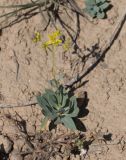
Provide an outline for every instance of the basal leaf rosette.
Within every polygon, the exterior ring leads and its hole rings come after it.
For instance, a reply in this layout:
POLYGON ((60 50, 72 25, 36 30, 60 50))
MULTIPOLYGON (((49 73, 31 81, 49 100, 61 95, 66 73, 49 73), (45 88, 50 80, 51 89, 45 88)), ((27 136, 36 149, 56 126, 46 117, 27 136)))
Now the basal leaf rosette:
POLYGON ((43 114, 44 114, 45 118, 43 122, 43 127, 44 127, 47 121, 48 120, 49 120, 53 121, 55 125, 59 124, 60 123, 64 124, 64 126, 70 129, 75 130, 77 129, 75 124, 73 120, 73 118, 78 116, 79 109, 77 105, 77 101, 75 96, 69 96, 69 91, 66 89, 61 85, 60 85, 56 91, 54 91, 51 89, 46 89, 44 94, 41 95, 37 97, 38 104, 41 106, 43 114))

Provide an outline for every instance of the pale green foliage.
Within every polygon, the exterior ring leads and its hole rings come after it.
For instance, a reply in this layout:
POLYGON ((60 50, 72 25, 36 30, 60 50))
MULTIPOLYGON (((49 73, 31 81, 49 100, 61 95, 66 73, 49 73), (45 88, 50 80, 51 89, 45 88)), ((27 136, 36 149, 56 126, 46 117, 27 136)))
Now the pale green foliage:
POLYGON ((109 5, 110 7, 110 3, 106 0, 85 0, 86 7, 85 10, 91 17, 95 18, 96 17, 100 19, 101 19, 105 18, 105 14, 106 16, 105 10, 108 9, 109 5))
MULTIPOLYGON (((54 122, 55 126, 56 125, 59 123, 61 123, 65 125, 65 127, 69 128, 73 130, 77 129, 75 124, 73 120, 73 117, 77 117, 78 116, 79 108, 77 106, 77 101, 75 96, 69 96, 69 91, 62 86, 64 85, 60 85, 56 80, 52 80, 51 82, 52 86, 54 89, 46 89, 44 94, 41 95, 37 97, 38 104, 42 107, 42 111, 46 119, 48 118, 49 119, 54 122)), ((45 126, 45 124, 46 120, 44 118, 43 126, 45 126)))

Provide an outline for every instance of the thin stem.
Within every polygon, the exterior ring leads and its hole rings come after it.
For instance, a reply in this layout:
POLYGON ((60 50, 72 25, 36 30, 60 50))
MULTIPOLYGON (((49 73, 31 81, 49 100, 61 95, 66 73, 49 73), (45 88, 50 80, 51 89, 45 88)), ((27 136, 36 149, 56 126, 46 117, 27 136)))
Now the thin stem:
POLYGON ((44 4, 45 0, 38 0, 33 3, 32 1, 32 3, 28 3, 20 5, 10 5, 4 6, 0 6, 0 8, 27 8, 36 6, 44 4), (37 2, 38 2, 38 3, 37 4, 37 2))
POLYGON ((53 45, 52 54, 52 73, 54 80, 55 78, 55 50, 54 52, 55 47, 53 45))

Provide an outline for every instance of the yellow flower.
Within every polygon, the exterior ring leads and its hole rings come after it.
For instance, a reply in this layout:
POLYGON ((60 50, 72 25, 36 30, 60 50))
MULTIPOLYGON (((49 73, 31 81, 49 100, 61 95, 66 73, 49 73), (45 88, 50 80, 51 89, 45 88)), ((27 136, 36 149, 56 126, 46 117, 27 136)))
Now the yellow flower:
POLYGON ((52 43, 49 41, 45 42, 42 44, 43 49, 44 48, 48 48, 52 43))
POLYGON ((62 42, 62 40, 58 39, 56 39, 52 44, 55 46, 57 46, 61 44, 62 42))
POLYGON ((41 41, 41 37, 40 32, 35 32, 34 39, 33 37, 33 42, 37 43, 37 42, 41 41))
POLYGON ((45 42, 44 42, 42 46, 45 48, 49 47, 50 45, 57 46, 61 44, 62 42, 62 40, 60 38, 61 34, 60 30, 57 30, 51 34, 48 35, 49 40, 45 42))
POLYGON ((49 39, 53 42, 54 41, 58 38, 59 38, 59 37, 61 34, 60 30, 56 30, 56 31, 49 35, 48 34, 49 39))
POLYGON ((63 48, 66 52, 67 51, 70 49, 72 43, 70 38, 69 38, 64 42, 63 47, 63 48))

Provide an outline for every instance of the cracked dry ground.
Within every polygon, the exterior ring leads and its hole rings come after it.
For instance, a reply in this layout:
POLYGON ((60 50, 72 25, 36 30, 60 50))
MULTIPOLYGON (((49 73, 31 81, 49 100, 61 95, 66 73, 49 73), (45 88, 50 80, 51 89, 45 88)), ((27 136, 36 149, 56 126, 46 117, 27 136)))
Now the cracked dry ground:
MULTIPOLYGON (((83 92, 87 92, 88 103, 86 107, 89 112, 86 116, 81 119, 85 125, 86 129, 86 132, 82 133, 77 132, 74 134, 60 125, 54 130, 41 133, 40 131, 41 119, 44 118, 38 105, 18 108, 0 108, 0 150, 4 149, 4 151, 0 151, 0 160, 6 159, 13 160, 31 160, 38 159, 44 160, 48 159, 67 160, 67 159, 74 160, 84 159, 97 160, 126 160, 126 88, 126 23, 125 23, 118 38, 117 38, 105 57, 104 62, 102 62, 87 76, 83 79, 88 81, 85 85, 75 91, 75 94, 79 97, 84 98, 83 92), (72 153, 71 142, 72 144, 78 135, 79 137, 81 133, 85 137, 85 141, 89 142, 93 137, 93 142, 89 145, 89 149, 85 158, 77 154, 72 153), (110 140, 104 140, 105 135, 110 135, 110 140)), ((4 30, 0 38, 0 104, 21 104, 26 102, 34 101, 37 94, 42 91, 48 86, 47 82, 51 77, 51 67, 50 63, 51 55, 47 55, 40 46, 42 44, 36 44, 32 43, 32 37, 35 31, 41 31, 41 17, 38 15, 4 30), (15 59, 16 57, 20 66, 19 70, 18 81, 16 78, 16 66, 15 59)), ((89 48, 97 42, 99 42, 101 47, 109 38, 112 32, 122 14, 124 13, 126 4, 125 0, 120 0, 120 4, 114 0, 112 1, 113 7, 108 13, 108 19, 99 21, 92 24, 87 22, 80 18, 80 25, 81 31, 78 43, 81 49, 85 48, 89 48)), ((63 70, 70 79, 77 71, 78 67, 71 73, 71 61, 75 59, 76 61, 76 55, 66 54, 65 60, 61 55, 61 49, 60 49, 56 56, 57 60, 56 63, 57 73, 63 70)), ((2 0, 1 4, 15 2, 11 0, 2 0)), ((50 26, 47 31, 49 33, 53 30, 50 26)), ((94 61, 89 59, 87 66, 94 61)), ((47 33, 43 33, 45 37, 47 33)), ((81 63, 79 67, 81 68, 81 63)))

